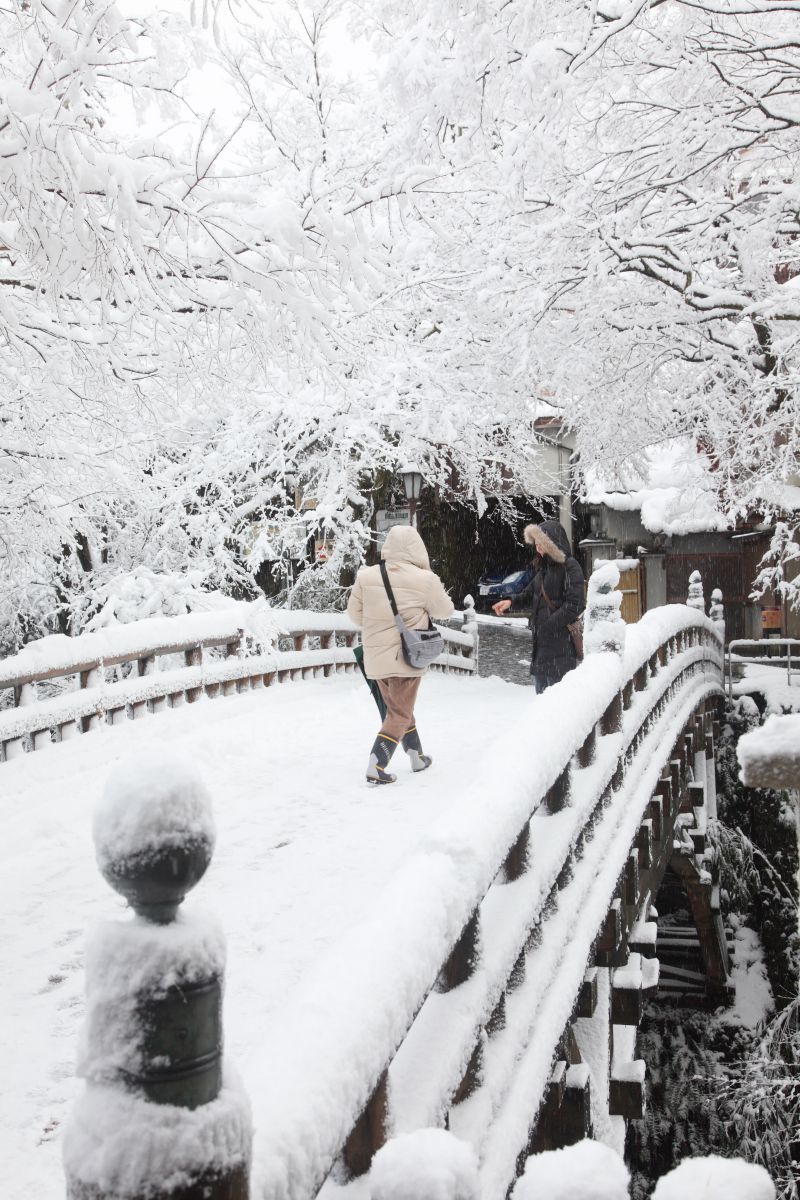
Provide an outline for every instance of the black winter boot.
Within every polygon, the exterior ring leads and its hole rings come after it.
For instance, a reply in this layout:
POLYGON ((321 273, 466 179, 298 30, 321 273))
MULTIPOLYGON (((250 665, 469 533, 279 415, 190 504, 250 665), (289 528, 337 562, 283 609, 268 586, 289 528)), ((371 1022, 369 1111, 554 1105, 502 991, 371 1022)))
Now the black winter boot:
POLYGON ((385 734, 380 733, 375 740, 371 752, 366 777, 368 783, 377 784, 388 784, 396 781, 396 776, 388 772, 387 767, 398 744, 397 741, 385 734))
POLYGON ((402 744, 410 758, 413 772, 418 772, 426 769, 432 764, 432 760, 431 756, 423 754, 420 740, 416 725, 406 732, 402 740, 402 744))

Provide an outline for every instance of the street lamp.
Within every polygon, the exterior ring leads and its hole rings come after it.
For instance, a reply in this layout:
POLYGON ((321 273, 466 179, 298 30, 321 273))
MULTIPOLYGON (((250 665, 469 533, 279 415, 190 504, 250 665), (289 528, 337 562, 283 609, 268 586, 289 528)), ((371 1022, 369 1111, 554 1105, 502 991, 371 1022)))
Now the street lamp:
POLYGON ((409 501, 410 517, 410 523, 412 527, 416 528, 416 506, 420 496, 423 477, 417 465, 412 463, 401 468, 399 472, 402 478, 406 497, 409 501))

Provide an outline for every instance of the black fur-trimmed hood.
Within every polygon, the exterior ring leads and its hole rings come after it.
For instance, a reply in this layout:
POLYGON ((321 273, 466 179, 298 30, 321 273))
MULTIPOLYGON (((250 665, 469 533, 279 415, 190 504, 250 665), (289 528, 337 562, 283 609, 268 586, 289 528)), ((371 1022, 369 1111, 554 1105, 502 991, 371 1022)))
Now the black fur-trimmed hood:
POLYGON ((534 545, 539 553, 545 555, 556 563, 563 564, 567 556, 571 556, 571 547, 565 531, 558 521, 550 520, 537 525, 531 524, 524 528, 524 538, 527 544, 534 545))

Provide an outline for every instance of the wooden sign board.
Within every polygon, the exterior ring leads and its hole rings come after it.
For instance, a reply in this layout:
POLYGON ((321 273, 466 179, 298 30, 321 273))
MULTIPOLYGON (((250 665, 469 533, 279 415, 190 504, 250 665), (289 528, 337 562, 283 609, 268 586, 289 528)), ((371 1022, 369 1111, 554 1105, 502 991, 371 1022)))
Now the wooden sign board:
POLYGON ((780 607, 763 607, 761 610, 762 630, 780 630, 782 622, 782 611, 780 607))

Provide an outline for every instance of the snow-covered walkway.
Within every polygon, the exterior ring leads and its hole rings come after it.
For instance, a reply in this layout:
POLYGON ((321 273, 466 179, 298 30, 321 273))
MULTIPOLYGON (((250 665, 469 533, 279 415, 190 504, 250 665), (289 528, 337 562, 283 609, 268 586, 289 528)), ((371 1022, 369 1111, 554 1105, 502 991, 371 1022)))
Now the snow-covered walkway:
POLYGON ((500 680, 431 675, 421 690, 417 714, 424 745, 435 757, 433 770, 414 777, 400 753, 398 785, 377 791, 363 783, 363 765, 378 722, 375 707, 361 679, 351 676, 285 685, 172 710, 45 749, 0 766, 0 806, 3 834, 0 857, 3 1080, 0 1089, 0 1126, 3 1130, 5 1200, 60 1200, 64 1190, 59 1144, 63 1121, 81 1085, 73 1072, 83 1008, 83 950, 86 931, 95 921, 123 916, 123 902, 104 884, 93 861, 91 812, 113 765, 158 743, 188 755, 200 770, 214 798, 218 837, 213 865, 187 904, 203 905, 220 920, 229 938, 225 1010, 226 1052, 241 1074, 252 1101, 258 1143, 259 1095, 269 1082, 253 1075, 252 1054, 276 1010, 288 1005, 317 956, 368 914, 374 899, 415 847, 427 826, 458 801, 474 775, 476 754, 534 699, 532 691, 500 680))

